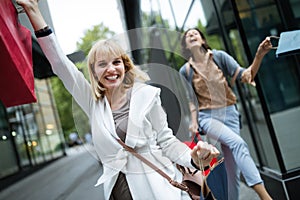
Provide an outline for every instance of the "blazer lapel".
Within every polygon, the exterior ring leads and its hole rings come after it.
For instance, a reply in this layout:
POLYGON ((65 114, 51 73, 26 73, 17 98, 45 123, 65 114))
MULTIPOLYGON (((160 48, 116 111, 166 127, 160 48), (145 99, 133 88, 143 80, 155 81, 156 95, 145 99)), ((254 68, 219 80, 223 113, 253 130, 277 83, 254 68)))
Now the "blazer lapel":
POLYGON ((128 121, 127 134, 125 143, 129 146, 133 148, 135 147, 138 140, 142 139, 142 135, 144 130, 143 123, 147 109, 149 109, 150 104, 153 102, 154 97, 157 93, 158 89, 148 85, 140 83, 136 83, 133 87, 130 105, 129 116, 128 121))
POLYGON ((104 97, 104 102, 103 117, 104 125, 106 128, 110 133, 113 137, 118 138, 118 135, 116 133, 114 121, 111 108, 110 107, 109 103, 106 97, 104 97))

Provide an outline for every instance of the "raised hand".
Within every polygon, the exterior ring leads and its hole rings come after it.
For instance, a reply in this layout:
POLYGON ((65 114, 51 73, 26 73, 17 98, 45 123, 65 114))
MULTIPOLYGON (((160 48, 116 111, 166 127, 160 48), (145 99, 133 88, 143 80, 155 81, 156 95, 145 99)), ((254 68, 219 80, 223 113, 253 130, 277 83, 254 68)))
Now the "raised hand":
POLYGON ((33 8, 38 6, 38 1, 40 0, 16 0, 16 3, 23 7, 25 10, 25 11, 30 9, 34 9, 33 8))
POLYGON ((257 51, 257 55, 262 56, 263 56, 269 52, 272 48, 273 47, 271 41, 270 37, 266 37, 265 40, 262 41, 258 47, 257 51))
POLYGON ((16 0, 16 3, 23 7, 34 29, 35 30, 39 30, 45 28, 47 25, 40 11, 38 5, 38 1, 40 0, 16 0))

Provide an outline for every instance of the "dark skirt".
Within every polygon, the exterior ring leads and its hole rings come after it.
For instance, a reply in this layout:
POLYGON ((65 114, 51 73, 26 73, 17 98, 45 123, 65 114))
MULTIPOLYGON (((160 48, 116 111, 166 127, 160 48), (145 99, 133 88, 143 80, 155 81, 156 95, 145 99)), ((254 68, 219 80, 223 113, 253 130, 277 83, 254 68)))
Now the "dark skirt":
POLYGON ((110 197, 109 200, 132 200, 132 198, 128 185, 125 174, 124 175, 121 171, 114 186, 110 197))

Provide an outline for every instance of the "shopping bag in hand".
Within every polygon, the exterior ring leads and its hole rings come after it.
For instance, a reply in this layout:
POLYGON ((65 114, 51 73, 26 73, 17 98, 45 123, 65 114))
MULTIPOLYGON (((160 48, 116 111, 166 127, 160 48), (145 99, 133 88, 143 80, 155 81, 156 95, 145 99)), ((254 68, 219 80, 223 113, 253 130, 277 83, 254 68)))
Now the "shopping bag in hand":
MULTIPOLYGON (((204 169, 202 180, 203 178, 204 186, 203 184, 204 193, 202 189, 202 192, 200 194, 200 198, 201 200, 212 199, 214 198, 218 200, 228 200, 228 187, 226 170, 224 161, 224 157, 219 159, 215 158, 211 161, 210 166, 211 167, 205 170, 204 169), (202 195, 205 194, 209 196, 202 195)), ((192 135, 192 140, 190 141, 185 141, 184 143, 190 147, 191 149, 196 145, 199 140, 201 140, 201 135, 198 133, 196 133, 192 135)))

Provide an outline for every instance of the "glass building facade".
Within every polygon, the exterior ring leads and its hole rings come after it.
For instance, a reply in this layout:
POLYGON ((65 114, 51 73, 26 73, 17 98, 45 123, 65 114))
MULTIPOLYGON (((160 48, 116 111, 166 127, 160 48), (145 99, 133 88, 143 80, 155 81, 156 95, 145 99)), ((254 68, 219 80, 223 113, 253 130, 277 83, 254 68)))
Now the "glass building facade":
POLYGON ((37 80, 36 78, 35 83, 35 91, 38 100, 37 103, 23 105, 6 108, 1 103, 0 106, 0 170, 0 184, 2 189, 15 181, 14 177, 19 177, 32 172, 36 169, 52 161, 65 155, 65 143, 60 124, 57 111, 51 90, 49 79, 37 80))

